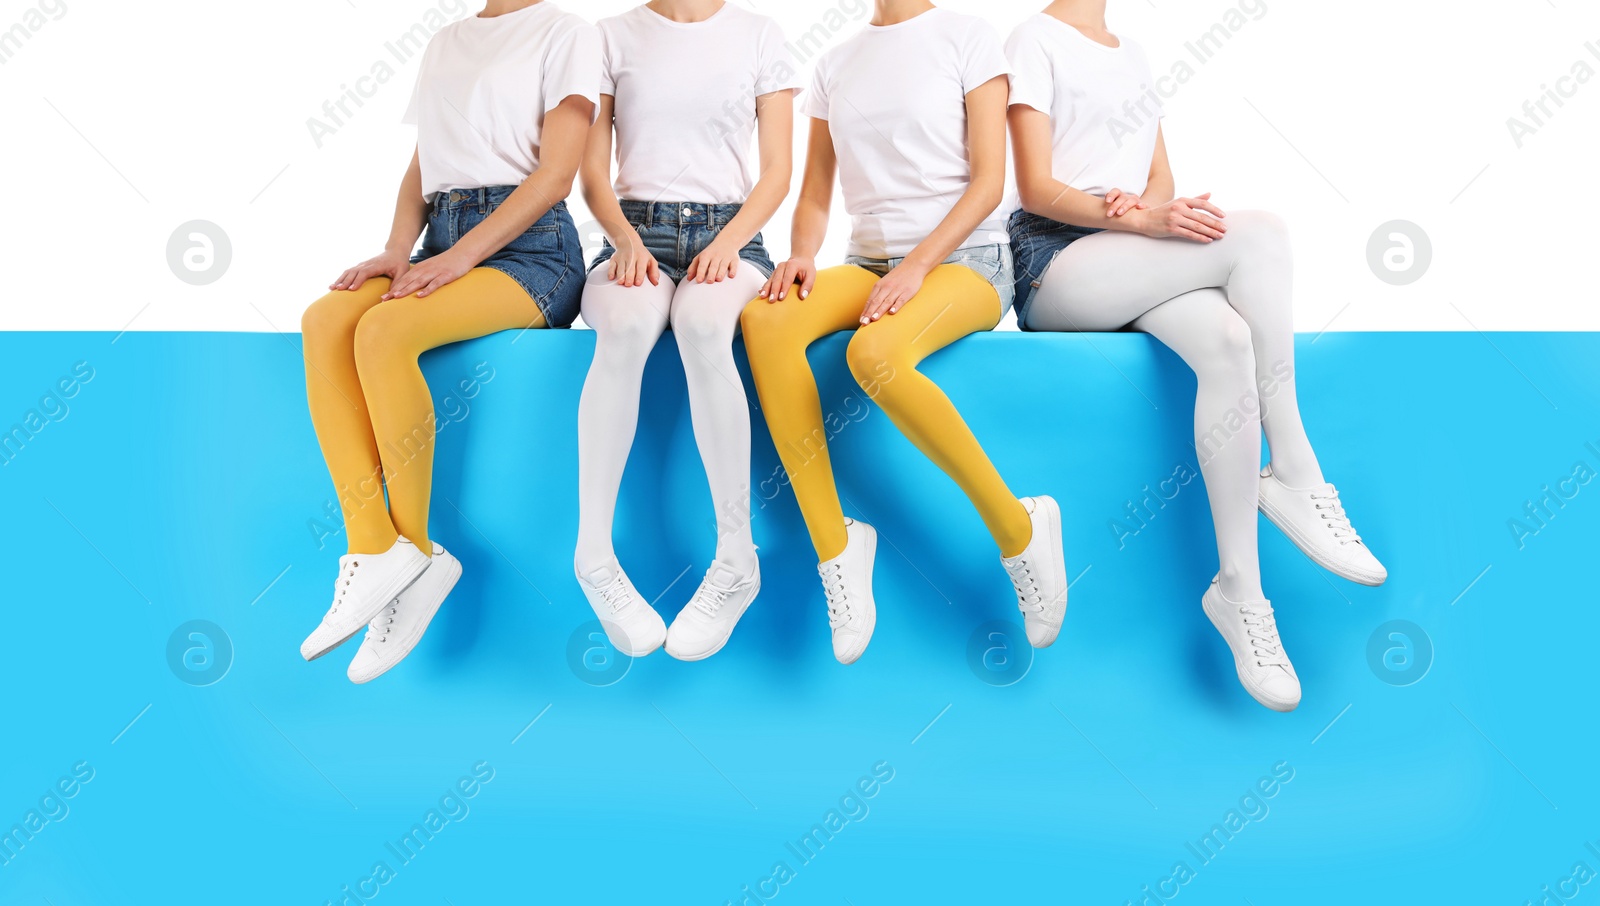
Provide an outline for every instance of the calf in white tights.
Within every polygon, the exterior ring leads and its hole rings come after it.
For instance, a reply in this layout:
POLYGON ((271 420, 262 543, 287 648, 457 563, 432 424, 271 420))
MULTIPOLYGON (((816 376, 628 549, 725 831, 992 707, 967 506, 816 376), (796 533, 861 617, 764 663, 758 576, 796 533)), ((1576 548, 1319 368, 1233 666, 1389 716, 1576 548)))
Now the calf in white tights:
POLYGON ((579 407, 579 537, 574 560, 580 586, 614 645, 627 656, 643 656, 663 644, 679 660, 700 660, 721 649, 761 586, 749 518, 750 407, 731 350, 741 313, 774 270, 758 232, 786 196, 792 173, 793 90, 799 87, 799 71, 774 20, 719 0, 659 0, 599 22, 604 54, 598 117, 588 141, 582 173, 583 194, 609 240, 583 287, 582 316, 596 334, 596 348, 579 407), (707 475, 717 527, 715 557, 699 587, 669 628, 630 582, 613 549, 612 532, 616 500, 637 425, 643 370, 653 347, 670 325, 685 371, 695 437, 707 475), (748 153, 759 129, 759 173, 748 153), (618 167, 612 181, 613 136, 618 167))
POLYGON ((1334 487, 1326 482, 1302 423, 1297 400, 1292 311, 1293 259, 1286 229, 1279 217, 1256 211, 1224 212, 1207 196, 1175 198, 1149 64, 1139 46, 1105 29, 1105 0, 1058 0, 1016 29, 1006 47, 1013 67, 1011 124, 1022 210, 1013 216, 1011 230, 1018 277, 1018 318, 1024 330, 1093 331, 1136 329, 1155 336, 1179 354, 1198 376, 1194 436, 1216 528, 1220 569, 1201 604, 1232 650, 1241 683, 1259 702, 1277 710, 1292 710, 1300 701, 1300 685, 1277 631, 1274 612, 1262 589, 1257 544, 1258 507, 1314 561, 1347 579, 1375 586, 1387 575, 1350 524, 1334 487), (1270 452, 1270 466, 1259 471, 1263 428, 1270 452))
POLYGON ((750 409, 731 349, 742 310, 755 296, 768 275, 749 263, 739 263, 735 276, 719 283, 673 282, 627 286, 607 278, 604 266, 591 273, 582 297, 582 318, 596 333, 595 355, 579 403, 579 476, 580 520, 575 565, 582 576, 616 561, 612 538, 615 504, 638 420, 643 370, 651 351, 670 324, 678 346, 686 378, 694 433, 710 487, 717 523, 716 560, 746 577, 756 574, 757 560, 749 520, 750 409))

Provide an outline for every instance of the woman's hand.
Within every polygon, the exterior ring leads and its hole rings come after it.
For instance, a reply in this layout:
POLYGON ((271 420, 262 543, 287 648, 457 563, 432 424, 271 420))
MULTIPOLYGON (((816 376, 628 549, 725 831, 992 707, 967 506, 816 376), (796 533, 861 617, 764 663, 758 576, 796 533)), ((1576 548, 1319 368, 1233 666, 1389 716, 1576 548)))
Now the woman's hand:
POLYGON ((769 279, 762 287, 758 295, 770 303, 785 299, 790 288, 797 284, 799 285, 798 295, 801 300, 807 298, 816 281, 817 270, 813 257, 794 256, 778 265, 769 279))
POLYGON ((386 301, 414 295, 422 298, 460 278, 473 268, 473 264, 455 250, 451 249, 423 261, 413 266, 400 278, 395 280, 386 294, 381 298, 386 301))
POLYGON ((732 241, 723 239, 724 232, 692 260, 686 272, 686 279, 698 283, 716 283, 734 277, 738 268, 740 247, 736 247, 732 241))
POLYGON ((329 290, 352 291, 359 289, 369 278, 383 276, 398 280, 405 275, 410 268, 409 255, 402 251, 386 250, 380 254, 344 271, 334 283, 329 286, 329 290))
POLYGON ((660 281, 659 264, 635 233, 631 237, 618 245, 608 263, 607 278, 625 287, 642 286, 647 281, 652 285, 659 285, 660 281))
POLYGON ((1194 198, 1179 198, 1154 208, 1136 210, 1129 218, 1135 222, 1138 232, 1154 238, 1179 238, 1206 244, 1224 237, 1226 226, 1222 220, 1226 215, 1222 210, 1210 202, 1211 192, 1194 198))
POLYGON ((1120 217, 1132 210, 1146 208, 1140 195, 1124 192, 1119 189, 1113 189, 1105 195, 1106 211, 1106 217, 1120 217))
POLYGON ((874 285, 861 315, 860 322, 864 325, 876 321, 885 314, 893 315, 920 290, 929 271, 907 261, 902 261, 874 285))

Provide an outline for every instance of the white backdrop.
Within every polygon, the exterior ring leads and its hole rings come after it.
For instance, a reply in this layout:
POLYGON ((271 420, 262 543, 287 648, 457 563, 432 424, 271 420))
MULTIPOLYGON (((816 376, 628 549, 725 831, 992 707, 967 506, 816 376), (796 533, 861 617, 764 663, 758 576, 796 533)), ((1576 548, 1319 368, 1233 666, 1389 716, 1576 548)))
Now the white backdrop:
MULTIPOLYGON (((1510 3, 1481 0, 1348 0, 1314 3, 1291 0, 1111 0, 1111 28, 1144 43, 1159 77, 1183 60, 1194 74, 1167 99, 1166 132, 1181 193, 1213 191, 1223 208, 1271 208, 1290 220, 1298 253, 1296 320, 1298 330, 1600 330, 1595 279, 1600 87, 1600 5, 1574 0, 1510 3), (1413 260, 1407 284, 1395 285, 1369 263, 1369 240, 1380 225, 1399 220, 1428 237, 1432 262, 1413 260), (1204 62, 1187 46, 1220 24, 1232 36, 1204 62)), ((390 45, 430 17, 460 18, 482 8, 469 0, 275 0, 269 3, 0 0, 0 167, 11 202, 0 227, 5 274, 0 329, 297 330, 299 314, 340 269, 379 250, 414 135, 398 124, 417 66, 390 45), (193 220, 212 225, 227 237, 206 271, 170 264, 169 237, 193 220), (334 119, 323 108, 350 91, 361 101, 334 119)), ((750 8, 779 18, 793 40, 812 29, 831 46, 867 21, 869 0, 743 0, 750 8)), ((1042 0, 950 0, 947 7, 984 16, 1003 34, 1042 5, 1042 0)), ((565 7, 593 19, 630 8, 629 0, 563 1, 565 7)), ((765 233, 776 259, 787 254, 787 205, 765 233)), ((824 259, 841 257, 845 225, 838 206, 824 259)), ((588 220, 574 194, 576 219, 588 220)))

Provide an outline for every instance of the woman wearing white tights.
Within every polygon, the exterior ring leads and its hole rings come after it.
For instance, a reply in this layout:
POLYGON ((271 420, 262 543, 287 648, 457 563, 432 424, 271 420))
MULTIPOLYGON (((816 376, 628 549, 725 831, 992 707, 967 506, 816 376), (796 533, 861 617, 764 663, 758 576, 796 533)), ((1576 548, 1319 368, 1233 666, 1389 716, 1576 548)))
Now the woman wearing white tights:
POLYGON ((599 24, 606 54, 599 115, 581 172, 584 197, 609 238, 582 291, 582 316, 596 334, 596 350, 579 406, 580 522, 575 567, 580 585, 617 649, 641 657, 665 643, 668 653, 683 660, 700 660, 720 650, 761 585, 750 525, 749 484, 750 430, 748 401, 731 352, 741 313, 774 269, 758 233, 788 193, 792 169, 792 97, 801 80, 776 22, 721 0, 654 0, 599 24), (615 502, 636 429, 643 369, 656 340, 671 325, 685 369, 694 432, 709 481, 718 534, 714 561, 693 597, 669 628, 628 579, 612 547, 615 502), (759 126, 759 174, 751 172, 750 143, 759 126), (618 163, 613 195, 611 179, 613 132, 618 163))
POLYGON ((1378 586, 1387 574, 1351 526, 1334 487, 1326 482, 1301 421, 1296 395, 1291 297, 1292 257, 1284 224, 1271 213, 1222 211, 1206 196, 1177 199, 1160 127, 1161 108, 1147 60, 1139 47, 1105 28, 1105 0, 1058 0, 1017 28, 1006 45, 1014 69, 1010 116, 1022 207, 1010 224, 1016 265, 1018 321, 1024 330, 1099 331, 1133 328, 1156 336, 1197 372, 1196 447, 1213 512, 1221 570, 1201 600, 1205 611, 1231 648, 1241 683, 1262 705, 1291 711, 1300 701, 1300 684, 1278 634, 1272 608, 1262 590, 1257 548, 1257 507, 1317 564, 1352 581, 1378 586), (1259 471, 1262 428, 1270 451, 1270 466, 1259 471))

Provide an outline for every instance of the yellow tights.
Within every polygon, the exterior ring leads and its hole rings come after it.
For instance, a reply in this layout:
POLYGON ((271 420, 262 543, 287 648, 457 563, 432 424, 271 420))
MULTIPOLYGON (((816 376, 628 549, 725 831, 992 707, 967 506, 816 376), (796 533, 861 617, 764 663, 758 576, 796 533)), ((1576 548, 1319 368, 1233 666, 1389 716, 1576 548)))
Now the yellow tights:
POLYGON ((311 305, 301 319, 310 414, 343 512, 349 553, 380 553, 389 549, 401 534, 431 556, 427 530, 435 425, 431 394, 417 361, 429 349, 503 330, 546 326, 537 305, 515 280, 493 268, 480 267, 426 296, 380 301, 390 285, 389 278, 371 278, 355 291, 332 291, 311 305))
POLYGON ((969 267, 946 263, 929 274, 920 291, 900 310, 866 326, 859 325, 860 314, 878 276, 853 264, 821 271, 809 296, 802 301, 792 289, 783 301, 754 300, 743 312, 742 325, 749 361, 767 423, 821 562, 842 554, 846 544, 844 517, 833 477, 817 386, 806 357, 807 346, 829 333, 855 328, 846 356, 854 378, 913 444, 956 481, 975 505, 1004 556, 1021 554, 1032 537, 1028 512, 1008 488, 947 396, 915 368, 928 355, 971 333, 995 327, 1000 304, 995 289, 969 267))

